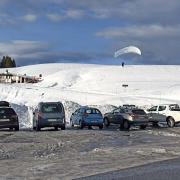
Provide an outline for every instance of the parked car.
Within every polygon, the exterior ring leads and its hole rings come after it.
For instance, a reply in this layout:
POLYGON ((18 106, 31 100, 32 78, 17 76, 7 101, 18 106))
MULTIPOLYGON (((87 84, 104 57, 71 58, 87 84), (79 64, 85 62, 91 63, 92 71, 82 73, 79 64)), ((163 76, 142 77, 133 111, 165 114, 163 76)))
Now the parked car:
POLYGON ((129 129, 132 125, 136 126, 140 126, 141 129, 145 129, 147 127, 149 120, 148 121, 148 116, 144 110, 143 109, 131 108, 121 108, 123 107, 112 110, 114 111, 105 114, 104 117, 104 125, 107 127, 111 125, 109 124, 120 124, 120 128, 125 130, 129 130, 129 129))
POLYGON ((150 122, 152 122, 155 127, 159 122, 167 122, 167 124, 169 127, 173 127, 178 123, 180 122, 180 108, 178 104, 164 104, 160 105, 154 106, 147 110, 147 114, 148 112, 150 119, 149 117, 150 122))
POLYGON ((57 130, 59 129, 57 128, 61 128, 61 130, 65 130, 66 126, 65 128, 66 121, 65 123, 65 113, 63 105, 61 102, 40 102, 33 113, 33 129, 39 131, 42 129, 40 128, 50 127, 54 127, 56 131, 57 130))
POLYGON ((4 106, 0 106, 0 128, 9 128, 10 130, 14 130, 13 129, 17 131, 19 131, 19 122, 18 117, 16 113, 13 108, 4 106))
POLYGON ((93 127, 91 126, 97 126, 100 128, 98 129, 103 129, 103 118, 102 114, 98 109, 89 107, 82 107, 78 109, 71 115, 70 122, 72 127, 74 127, 74 125, 78 125, 82 130, 85 126, 88 126, 89 129, 93 127))

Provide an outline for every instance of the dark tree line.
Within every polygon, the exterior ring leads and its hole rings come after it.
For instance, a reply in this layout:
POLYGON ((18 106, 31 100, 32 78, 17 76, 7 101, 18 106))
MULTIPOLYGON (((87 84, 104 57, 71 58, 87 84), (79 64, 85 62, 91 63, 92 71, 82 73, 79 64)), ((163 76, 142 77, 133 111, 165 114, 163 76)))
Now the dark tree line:
POLYGON ((3 56, 2 60, 0 62, 0 68, 11 68, 16 67, 16 63, 15 60, 8 56, 3 56))

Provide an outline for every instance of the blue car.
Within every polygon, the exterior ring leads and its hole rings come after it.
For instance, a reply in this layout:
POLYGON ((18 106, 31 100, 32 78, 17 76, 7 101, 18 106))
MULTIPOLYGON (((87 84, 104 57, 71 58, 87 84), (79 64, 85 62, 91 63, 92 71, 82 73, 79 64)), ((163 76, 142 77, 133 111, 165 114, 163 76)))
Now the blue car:
POLYGON ((82 130, 86 125, 90 130, 92 127, 93 126, 98 126, 100 130, 101 129, 103 128, 103 117, 101 113, 98 109, 94 108, 86 107, 82 107, 78 109, 71 115, 70 122, 72 127, 74 127, 74 125, 78 125, 82 130))

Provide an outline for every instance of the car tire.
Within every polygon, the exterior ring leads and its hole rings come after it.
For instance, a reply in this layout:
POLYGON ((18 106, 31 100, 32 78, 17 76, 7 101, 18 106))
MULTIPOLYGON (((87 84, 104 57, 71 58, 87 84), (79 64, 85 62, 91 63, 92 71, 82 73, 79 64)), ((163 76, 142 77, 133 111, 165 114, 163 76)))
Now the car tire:
POLYGON ((123 123, 123 130, 127 130, 126 131, 130 129, 130 124, 128 120, 124 120, 123 123))
POLYGON ((13 128, 11 127, 8 129, 11 131, 13 131, 13 128))
POLYGON ((145 130, 147 126, 148 125, 140 125, 140 129, 145 130))
POLYGON ((170 116, 167 120, 167 125, 172 128, 175 126, 175 122, 173 118, 171 117, 170 116))
POLYGON ((56 126, 54 127, 55 131, 58 131, 58 127, 56 126))
POLYGON ((159 126, 158 122, 153 122, 152 124, 154 128, 158 128, 159 126))
POLYGON ((41 131, 41 128, 39 126, 37 122, 36 124, 36 131, 41 131))
POLYGON ((123 123, 121 123, 119 128, 121 129, 119 130, 124 130, 123 123))
POLYGON ((19 126, 17 126, 16 128, 15 126, 15 131, 19 131, 19 126))
POLYGON ((104 125, 105 127, 109 127, 110 126, 110 122, 109 122, 108 118, 104 118, 104 125))
POLYGON ((81 120, 80 119, 79 124, 80 129, 83 129, 84 127, 84 126, 81 120))
POLYGON ((61 127, 61 130, 65 130, 66 129, 65 125, 61 127))
POLYGON ((70 123, 71 127, 74 127, 73 121, 70 119, 70 123))
POLYGON ((99 129, 102 130, 103 129, 103 125, 99 125, 99 129))

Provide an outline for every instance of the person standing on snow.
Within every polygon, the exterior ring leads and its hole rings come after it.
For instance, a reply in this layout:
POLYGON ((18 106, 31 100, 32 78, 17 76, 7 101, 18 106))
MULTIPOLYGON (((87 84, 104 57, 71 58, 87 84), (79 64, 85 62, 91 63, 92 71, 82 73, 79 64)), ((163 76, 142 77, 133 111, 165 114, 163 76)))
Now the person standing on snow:
POLYGON ((124 67, 125 63, 123 61, 122 63, 122 67, 124 67))

